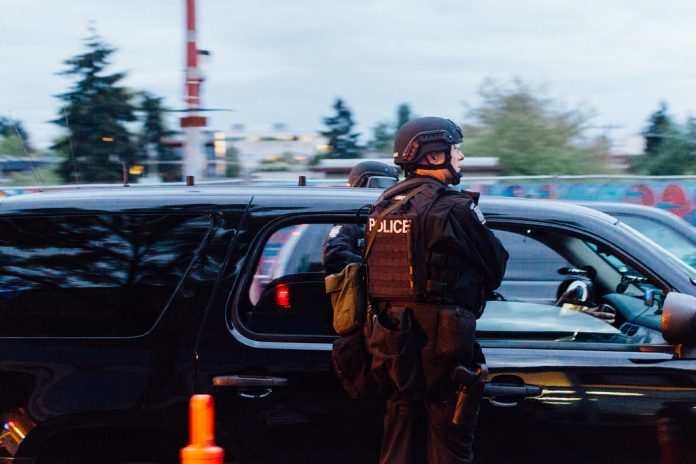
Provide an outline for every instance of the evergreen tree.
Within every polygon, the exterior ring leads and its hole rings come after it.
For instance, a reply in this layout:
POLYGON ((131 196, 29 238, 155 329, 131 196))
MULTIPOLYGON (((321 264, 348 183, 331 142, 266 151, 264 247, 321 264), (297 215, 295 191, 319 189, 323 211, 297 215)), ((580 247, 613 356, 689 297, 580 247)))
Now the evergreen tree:
POLYGON ((414 118, 409 104, 407 103, 403 103, 398 106, 397 111, 397 120, 395 128, 397 132, 403 125, 409 121, 414 118))
POLYGON ((685 142, 687 146, 687 150, 694 156, 696 156, 696 117, 692 116, 688 116, 685 128, 685 142))
POLYGON ((642 156, 635 157, 632 161, 631 168, 633 172, 650 175, 676 175, 691 174, 696 172, 696 167, 694 147, 694 139, 696 129, 695 122, 690 117, 683 131, 675 122, 669 114, 667 104, 663 101, 659 107, 648 119, 648 125, 643 134, 645 141, 645 150, 642 156))
POLYGON ((667 104, 661 101, 659 108, 649 118, 649 123, 648 127, 643 133, 645 140, 645 155, 658 155, 660 148, 668 139, 675 137, 677 133, 671 118, 667 112, 667 104))
POLYGON ((109 58, 115 50, 107 45, 92 30, 92 35, 84 42, 88 50, 63 62, 69 68, 59 74, 76 78, 76 83, 69 91, 58 96, 62 100, 63 104, 54 123, 65 128, 68 134, 58 139, 52 148, 60 153, 64 158, 59 167, 59 172, 65 181, 72 180, 76 182, 113 182, 122 180, 122 165, 130 166, 138 163, 142 157, 125 124, 135 120, 135 108, 132 102, 132 95, 123 87, 117 85, 125 77, 124 73, 105 74, 105 70, 109 64, 109 58))
POLYGON ((373 129, 373 139, 368 143, 368 147, 372 150, 388 154, 391 154, 393 150, 394 138, 395 135, 391 124, 387 122, 379 122, 373 129))
POLYGON ((340 98, 335 101, 333 107, 336 112, 335 116, 323 118, 323 122, 329 129, 320 133, 328 139, 329 151, 323 156, 326 158, 356 158, 360 157, 362 150, 358 143, 359 133, 352 133, 354 124, 351 111, 340 98))
POLYGON ((413 119, 412 113, 408 103, 402 103, 397 107, 396 116, 396 123, 384 122, 378 123, 373 129, 373 139, 367 144, 371 149, 391 155, 393 152, 394 141, 396 134, 403 124, 413 119))
POLYGON ((178 181, 182 180, 182 165, 177 162, 181 160, 171 149, 164 144, 164 139, 168 136, 172 135, 173 132, 166 127, 164 116, 165 109, 162 103, 162 98, 150 94, 146 92, 142 94, 140 110, 144 113, 144 117, 142 131, 140 138, 140 145, 144 155, 152 160, 156 160, 158 164, 149 167, 165 181, 178 181))
POLYGON ((27 150, 28 151, 32 151, 29 144, 29 136, 25 129, 20 121, 16 121, 8 117, 0 117, 0 137, 4 138, 17 137, 23 142, 27 150))

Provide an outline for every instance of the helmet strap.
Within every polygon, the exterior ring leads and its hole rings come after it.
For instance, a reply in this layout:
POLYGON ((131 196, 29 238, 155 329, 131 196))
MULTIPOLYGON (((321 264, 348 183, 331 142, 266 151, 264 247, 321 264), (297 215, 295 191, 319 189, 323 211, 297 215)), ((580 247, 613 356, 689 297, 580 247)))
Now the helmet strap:
POLYGON ((459 184, 462 176, 460 172, 455 171, 452 162, 451 149, 445 152, 445 164, 447 169, 450 173, 452 177, 451 185, 455 185, 459 184))
POLYGON ((456 185, 460 183, 462 176, 460 172, 456 172, 452 164, 452 157, 450 151, 445 151, 445 162, 436 165, 430 164, 425 165, 421 164, 414 165, 412 170, 409 172, 415 172, 416 169, 427 170, 436 170, 447 169, 450 174, 452 178, 451 185, 456 185))

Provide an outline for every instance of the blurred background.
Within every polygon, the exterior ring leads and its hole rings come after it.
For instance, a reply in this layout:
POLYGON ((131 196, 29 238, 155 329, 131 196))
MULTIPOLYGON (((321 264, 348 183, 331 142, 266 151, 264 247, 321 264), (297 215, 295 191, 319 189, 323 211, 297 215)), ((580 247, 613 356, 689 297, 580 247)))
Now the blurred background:
POLYGON ((315 180, 345 179, 351 167, 364 158, 391 161, 394 133, 410 118, 435 115, 450 118, 462 126, 465 182, 469 188, 500 195, 630 202, 662 207, 692 222, 696 183, 696 93, 693 88, 696 36, 691 32, 696 4, 684 1, 513 1, 389 0, 319 1, 183 0, 46 2, 37 0, 0 0, 0 87, 0 190, 7 196, 47 185, 128 182, 133 184, 181 181, 187 173, 201 180, 297 179, 300 174, 315 180))

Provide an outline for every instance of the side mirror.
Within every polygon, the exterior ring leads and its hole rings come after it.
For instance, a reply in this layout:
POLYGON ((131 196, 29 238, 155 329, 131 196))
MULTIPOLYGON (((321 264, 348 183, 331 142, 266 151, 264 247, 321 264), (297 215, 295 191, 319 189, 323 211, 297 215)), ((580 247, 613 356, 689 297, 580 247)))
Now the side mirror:
POLYGON ((670 343, 675 345, 675 356, 681 359, 696 359, 696 297, 676 292, 669 292, 665 298, 663 307, 662 320, 662 335, 664 339, 670 343))

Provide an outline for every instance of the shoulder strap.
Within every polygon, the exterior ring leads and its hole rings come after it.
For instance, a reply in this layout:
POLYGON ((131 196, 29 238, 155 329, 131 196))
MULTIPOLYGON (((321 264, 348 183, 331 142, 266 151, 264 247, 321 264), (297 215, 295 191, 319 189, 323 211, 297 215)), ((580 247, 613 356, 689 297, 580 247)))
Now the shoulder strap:
MULTIPOLYGON (((428 185, 422 185, 411 191, 398 201, 387 208, 378 216, 376 223, 378 225, 381 223, 385 216, 394 211, 401 206, 407 201, 425 189, 428 185)), ((375 238, 377 233, 378 228, 377 226, 374 230, 369 233, 368 239, 363 258, 363 263, 368 257, 372 247, 375 238)))

